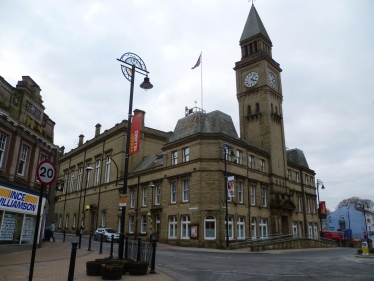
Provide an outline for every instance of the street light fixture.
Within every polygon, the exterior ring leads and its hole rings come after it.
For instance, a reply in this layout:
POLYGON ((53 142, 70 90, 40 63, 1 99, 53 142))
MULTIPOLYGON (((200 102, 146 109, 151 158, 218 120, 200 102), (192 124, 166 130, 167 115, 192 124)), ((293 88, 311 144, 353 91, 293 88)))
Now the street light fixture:
POLYGON ((350 207, 350 203, 349 202, 346 206, 348 214, 349 226, 348 228, 350 229, 350 216, 349 211, 350 207))
POLYGON ((363 208, 363 212, 365 225, 366 237, 364 237, 367 243, 367 245, 369 245, 368 242, 368 233, 367 228, 366 213, 365 206, 367 210, 368 208, 369 210, 369 206, 367 202, 363 201, 364 202, 360 201, 357 203, 359 203, 359 207, 363 208))
POLYGON ((226 248, 228 251, 229 247, 229 235, 228 216, 228 196, 227 177, 227 164, 226 164, 228 156, 235 156, 233 153, 232 148, 233 148, 231 144, 227 143, 222 143, 220 146, 221 151, 222 149, 222 155, 224 158, 224 170, 225 168, 224 175, 225 178, 224 183, 224 187, 226 198, 225 202, 226 206, 225 224, 226 226, 226 248))
POLYGON ((79 249, 81 246, 81 240, 83 228, 83 225, 82 225, 85 219, 85 207, 86 191, 88 187, 89 172, 94 169, 88 165, 86 168, 86 185, 84 187, 83 207, 82 210, 82 218, 80 227, 79 244, 79 249))
MULTIPOLYGON (((125 197, 127 193, 128 170, 130 143, 131 128, 132 118, 132 113, 133 93, 134 89, 135 73, 137 72, 145 76, 144 81, 140 86, 143 89, 147 90, 153 88, 153 86, 150 82, 148 76, 148 72, 144 63, 140 57, 133 53, 128 52, 122 55, 120 59, 116 59, 126 65, 121 65, 122 72, 125 77, 131 83, 130 90, 129 106, 127 127, 126 146, 125 164, 124 175, 123 193, 125 197)), ((118 259, 123 260, 124 244, 124 230, 125 224, 126 206, 122 206, 122 210, 120 224, 120 235, 118 253, 118 259)))
POLYGON ((319 185, 321 185, 321 189, 325 189, 325 187, 323 183, 320 179, 317 179, 317 189, 318 203, 319 209, 318 207, 319 212, 318 212, 320 223, 320 233, 321 237, 323 236, 322 223, 321 209, 319 195, 319 185))

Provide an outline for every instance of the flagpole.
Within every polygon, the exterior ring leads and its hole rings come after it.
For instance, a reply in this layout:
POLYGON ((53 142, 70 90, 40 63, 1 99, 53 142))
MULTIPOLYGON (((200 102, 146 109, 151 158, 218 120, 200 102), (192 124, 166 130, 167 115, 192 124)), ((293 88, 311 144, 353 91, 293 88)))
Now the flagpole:
POLYGON ((203 86, 202 71, 203 66, 202 61, 202 51, 201 54, 201 107, 203 111, 203 86))

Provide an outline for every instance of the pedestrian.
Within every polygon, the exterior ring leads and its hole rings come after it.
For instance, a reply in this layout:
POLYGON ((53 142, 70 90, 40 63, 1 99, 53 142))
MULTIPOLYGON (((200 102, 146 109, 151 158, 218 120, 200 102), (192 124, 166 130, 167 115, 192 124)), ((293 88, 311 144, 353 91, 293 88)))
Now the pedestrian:
POLYGON ((54 243, 55 241, 54 235, 55 227, 55 222, 56 221, 52 220, 52 223, 49 227, 49 229, 51 233, 51 237, 53 240, 54 243))

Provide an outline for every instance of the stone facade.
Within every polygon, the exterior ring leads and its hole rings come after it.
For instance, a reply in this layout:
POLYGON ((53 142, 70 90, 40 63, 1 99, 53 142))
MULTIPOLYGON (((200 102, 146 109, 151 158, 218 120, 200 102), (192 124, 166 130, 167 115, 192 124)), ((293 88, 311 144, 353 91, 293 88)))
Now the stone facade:
MULTIPOLYGON (((242 59, 234 65, 237 76, 237 98, 239 106, 240 132, 239 137, 230 116, 219 111, 206 112, 197 108, 187 109, 184 117, 179 120, 173 132, 164 132, 146 127, 143 114, 141 133, 141 152, 130 157, 125 222, 125 234, 132 238, 139 237, 149 239, 150 234, 157 233, 159 241, 175 245, 218 248, 226 247, 226 235, 231 243, 251 237, 266 237, 273 235, 290 234, 313 237, 318 236, 318 219, 316 203, 315 172, 309 168, 303 152, 298 149, 286 150, 282 107, 283 97, 280 78, 281 67, 272 58, 272 44, 253 5, 241 39, 242 59), (228 193, 226 179, 235 178, 234 196, 226 202, 228 193), (258 79, 254 85, 245 85, 249 72, 256 72, 258 79), (223 144, 229 145, 230 149, 222 149, 223 144), (271 72, 275 79, 270 79, 271 72)), ((61 157, 60 169, 64 175, 60 179, 65 189, 55 207, 55 213, 59 216, 58 229, 74 233, 84 219, 84 234, 103 226, 120 229, 121 210, 118 203, 119 194, 123 192, 122 179, 116 185, 116 178, 124 174, 127 124, 125 120, 100 135, 97 124, 95 138, 83 143, 83 135, 78 147, 61 157), (93 168, 88 177, 85 170, 88 165, 93 168), (88 179, 88 189, 82 189, 88 179), (118 166, 118 174, 113 165, 118 166)))
MULTIPOLYGON (((0 244, 28 244, 32 243, 32 235, 27 234, 23 223, 26 217, 31 215, 31 218, 26 220, 29 225, 35 224, 36 213, 28 212, 21 208, 11 207, 3 202, 11 198, 7 192, 10 190, 17 193, 33 197, 37 205, 41 186, 36 177, 36 172, 38 164, 44 160, 49 160, 57 166, 59 159, 59 147, 53 144, 54 130, 55 123, 45 112, 40 88, 32 78, 28 76, 22 76, 22 80, 14 87, 0 76, 0 187, 0 221, 1 233, 8 233, 13 231, 13 229, 7 229, 7 223, 2 224, 4 215, 17 218, 14 227, 13 240, 3 240, 0 234, 0 244), (22 237, 29 237, 22 241, 22 237)), ((50 204, 50 200, 45 200, 45 204, 41 213, 46 220, 46 213, 53 214, 53 204, 50 204)), ((44 190, 44 198, 54 198, 55 192, 55 185, 53 184, 44 190)), ((18 197, 17 203, 23 204, 21 197, 18 197)), ((48 223, 52 221, 52 216, 48 216, 48 223)))

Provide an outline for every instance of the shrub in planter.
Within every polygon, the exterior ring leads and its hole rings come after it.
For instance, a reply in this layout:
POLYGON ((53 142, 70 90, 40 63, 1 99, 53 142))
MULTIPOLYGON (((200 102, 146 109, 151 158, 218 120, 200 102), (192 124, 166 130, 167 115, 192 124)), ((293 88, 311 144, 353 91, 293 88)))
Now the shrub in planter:
POLYGON ((101 262, 93 261, 87 261, 86 264, 86 274, 89 276, 100 276, 101 274, 101 262))
POLYGON ((110 264, 103 264, 101 268, 101 273, 103 281, 104 280, 117 280, 122 279, 123 265, 123 264, 118 263, 116 264, 112 263, 110 264))
POLYGON ((137 261, 133 261, 135 262, 129 264, 129 274, 132 275, 146 275, 149 264, 148 262, 137 261))

